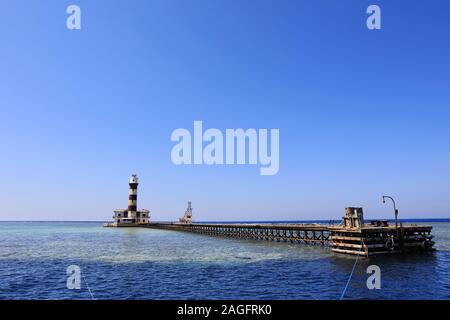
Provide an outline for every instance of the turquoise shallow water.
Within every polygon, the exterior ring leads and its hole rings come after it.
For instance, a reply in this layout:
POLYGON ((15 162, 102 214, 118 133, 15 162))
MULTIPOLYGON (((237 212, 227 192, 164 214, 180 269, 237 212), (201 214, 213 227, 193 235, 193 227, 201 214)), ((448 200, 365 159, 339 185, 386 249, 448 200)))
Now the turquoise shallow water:
MULTIPOLYGON (((0 222, 0 299, 89 299, 93 297, 97 299, 340 299, 356 258, 332 253, 326 248, 296 244, 278 243, 211 237, 195 234, 146 229, 125 229, 103 228, 101 223, 89 222, 78 223, 62 222, 0 222), (79 265, 83 276, 80 290, 69 290, 66 285, 67 277, 66 270, 69 265, 79 265)), ((438 251, 430 254, 387 256, 359 259, 345 296, 346 299, 450 299, 450 222, 432 222, 438 251), (368 290, 366 286, 366 268, 374 263, 381 268, 381 290, 368 290)))

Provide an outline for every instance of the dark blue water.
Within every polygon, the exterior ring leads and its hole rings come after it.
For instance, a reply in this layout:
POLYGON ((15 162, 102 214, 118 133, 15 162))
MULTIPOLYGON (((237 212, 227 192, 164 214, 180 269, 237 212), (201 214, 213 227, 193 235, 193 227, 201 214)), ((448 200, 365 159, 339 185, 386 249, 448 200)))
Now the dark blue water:
MULTIPOLYGON (((188 299, 339 299, 345 287, 356 257, 334 254, 326 248, 295 244, 264 242, 211 237, 187 233, 146 229, 125 229, 103 228, 100 223, 71 223, 1 222, 0 230, 0 299, 93 299, 188 299), (66 270, 69 265, 79 265, 82 273, 81 289, 69 290, 66 285, 67 277, 66 270)), ((430 254, 383 256, 359 259, 345 295, 344 299, 450 299, 450 222, 430 222, 434 228, 438 251, 430 254), (368 290, 366 284, 366 267, 375 264, 381 268, 381 290, 368 290)))

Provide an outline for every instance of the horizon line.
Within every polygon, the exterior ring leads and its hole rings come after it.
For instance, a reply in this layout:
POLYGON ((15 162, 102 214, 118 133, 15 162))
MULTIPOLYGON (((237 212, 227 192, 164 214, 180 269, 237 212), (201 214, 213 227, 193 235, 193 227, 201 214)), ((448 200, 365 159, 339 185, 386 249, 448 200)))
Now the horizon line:
MULTIPOLYGON (((213 223, 236 222, 263 223, 268 222, 309 222, 307 221, 316 222, 321 222, 340 221, 343 219, 289 219, 277 220, 272 220, 210 220, 206 221, 204 220, 194 221, 194 223, 213 223)), ((0 222, 81 222, 79 223, 88 222, 105 223, 109 221, 105 220, 0 220, 0 222)), ((406 221, 419 220, 423 221, 444 220, 450 220, 450 217, 443 218, 402 218, 397 221, 406 221)), ((373 218, 371 219, 365 219, 365 221, 380 220, 395 221, 395 219, 387 218, 389 219, 377 218, 373 218)), ((161 222, 166 223, 173 223, 179 221, 165 220, 161 220, 157 221, 149 221, 155 223, 161 222)))

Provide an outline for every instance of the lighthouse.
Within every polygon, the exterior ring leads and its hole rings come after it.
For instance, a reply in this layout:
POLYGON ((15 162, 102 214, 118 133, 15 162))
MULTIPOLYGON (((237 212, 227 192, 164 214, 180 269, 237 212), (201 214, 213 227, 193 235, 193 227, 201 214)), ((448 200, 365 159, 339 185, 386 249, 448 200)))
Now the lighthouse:
POLYGON ((113 217, 115 225, 131 225, 135 224, 140 225, 149 223, 150 215, 150 211, 145 209, 137 210, 137 193, 139 184, 137 174, 132 174, 129 180, 128 205, 127 209, 120 209, 114 210, 114 215, 113 217))

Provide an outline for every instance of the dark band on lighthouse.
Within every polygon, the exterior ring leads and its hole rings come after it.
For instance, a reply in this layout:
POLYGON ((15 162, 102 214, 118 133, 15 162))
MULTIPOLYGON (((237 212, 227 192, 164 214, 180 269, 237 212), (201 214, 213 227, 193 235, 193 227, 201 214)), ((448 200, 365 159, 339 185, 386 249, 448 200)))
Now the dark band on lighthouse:
POLYGON ((138 184, 138 180, 136 175, 132 175, 130 179, 129 188, 128 213, 135 213, 137 210, 137 194, 138 184))

